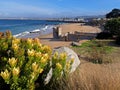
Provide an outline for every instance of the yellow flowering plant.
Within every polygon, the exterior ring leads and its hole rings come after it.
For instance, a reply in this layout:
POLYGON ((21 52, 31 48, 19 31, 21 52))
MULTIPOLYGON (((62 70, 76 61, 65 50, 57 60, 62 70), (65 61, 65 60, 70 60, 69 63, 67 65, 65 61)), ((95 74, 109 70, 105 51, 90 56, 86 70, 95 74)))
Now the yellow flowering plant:
POLYGON ((52 58, 52 62, 53 74, 52 80, 53 82, 62 78, 62 77, 66 77, 67 75, 70 71, 71 67, 73 63, 73 61, 74 59, 67 61, 66 62, 67 56, 67 54, 63 52, 64 53, 58 54, 58 52, 55 52, 52 58))
POLYGON ((2 78, 4 79, 6 83, 10 85, 10 89, 13 90, 24 90, 22 89, 30 90, 34 90, 35 88, 35 81, 38 79, 39 75, 43 73, 44 69, 50 61, 50 59, 49 59, 51 55, 51 49, 47 46, 41 44, 37 38, 35 39, 20 39, 13 37, 12 36, 10 32, 6 32, 3 37, 0 38, 0 72, 0 78, 2 78))
POLYGON ((2 38, 1 36, 0 39, 0 78, 4 79, 5 83, 9 85, 11 90, 34 90, 35 88, 35 84, 36 80, 40 81, 37 79, 41 78, 42 80, 46 78, 47 74, 51 68, 53 68, 53 72, 52 81, 58 79, 62 76, 62 72, 64 76, 64 74, 66 70, 64 70, 70 66, 71 65, 66 64, 66 55, 67 54, 63 53, 59 55, 56 52, 52 57, 52 51, 50 47, 45 45, 42 45, 39 40, 38 38, 32 39, 19 39, 12 36, 11 34, 12 33, 7 31, 2 38))

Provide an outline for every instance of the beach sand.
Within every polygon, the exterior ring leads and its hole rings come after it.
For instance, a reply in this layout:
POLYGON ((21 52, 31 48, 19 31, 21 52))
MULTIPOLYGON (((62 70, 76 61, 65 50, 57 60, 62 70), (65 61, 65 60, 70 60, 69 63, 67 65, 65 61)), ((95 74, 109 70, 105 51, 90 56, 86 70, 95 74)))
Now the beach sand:
MULTIPOLYGON (((62 34, 64 34, 68 32, 72 32, 76 31, 81 32, 91 33, 95 33, 96 31, 96 33, 101 32, 101 29, 96 27, 89 26, 83 25, 76 23, 75 24, 74 23, 70 24, 63 24, 58 26, 62 28, 62 34)), ((73 42, 71 41, 62 41, 58 39, 54 39, 53 36, 52 32, 51 34, 45 35, 40 36, 39 38, 41 43, 49 46, 52 48, 54 48, 64 46, 71 46, 69 45, 73 42)), ((83 42, 85 41, 80 41, 80 43, 83 42)))

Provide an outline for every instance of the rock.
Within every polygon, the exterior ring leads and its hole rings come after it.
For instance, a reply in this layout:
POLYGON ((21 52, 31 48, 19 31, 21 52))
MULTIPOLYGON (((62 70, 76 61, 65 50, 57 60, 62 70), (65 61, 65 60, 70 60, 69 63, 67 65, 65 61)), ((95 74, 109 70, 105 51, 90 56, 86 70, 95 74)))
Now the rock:
POLYGON ((81 46, 81 44, 76 42, 72 42, 71 45, 74 46, 81 46))
POLYGON ((48 73, 46 79, 45 77, 44 83, 45 85, 49 83, 51 78, 52 78, 52 73, 53 75, 52 70, 53 72, 52 68, 51 68, 48 73))
MULTIPOLYGON (((58 52, 58 54, 62 53, 66 53, 67 54, 67 58, 66 62, 72 59, 73 57, 74 59, 74 61, 71 68, 70 73, 74 72, 79 65, 80 63, 80 61, 76 53, 71 49, 67 47, 58 47, 60 48, 56 48, 53 50, 53 54, 56 52, 58 52)), ((48 84, 52 76, 52 69, 50 69, 49 73, 48 73, 44 83, 47 84, 48 84)))
POLYGON ((65 61, 68 61, 72 59, 73 57, 74 59, 74 63, 73 61, 72 67, 70 72, 74 72, 79 65, 80 63, 80 61, 76 53, 71 49, 67 47, 60 47, 55 49, 54 49, 53 53, 58 52, 58 54, 62 53, 66 53, 67 55, 67 60, 65 61))

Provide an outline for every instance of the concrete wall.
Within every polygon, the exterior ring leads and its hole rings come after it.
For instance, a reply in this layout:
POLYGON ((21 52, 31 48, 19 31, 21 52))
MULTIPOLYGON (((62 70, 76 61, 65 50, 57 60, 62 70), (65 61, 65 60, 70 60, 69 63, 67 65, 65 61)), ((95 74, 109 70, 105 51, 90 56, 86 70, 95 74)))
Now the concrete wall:
POLYGON ((54 27, 53 30, 53 38, 59 39, 61 37, 62 33, 62 28, 58 27, 54 27))

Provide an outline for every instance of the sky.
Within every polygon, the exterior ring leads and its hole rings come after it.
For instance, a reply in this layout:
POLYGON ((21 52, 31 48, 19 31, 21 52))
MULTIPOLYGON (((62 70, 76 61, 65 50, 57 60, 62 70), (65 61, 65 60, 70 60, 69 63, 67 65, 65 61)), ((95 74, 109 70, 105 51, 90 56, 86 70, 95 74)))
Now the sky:
POLYGON ((120 9, 120 0, 0 0, 0 18, 3 17, 36 17, 40 18, 55 17, 66 17, 83 16, 100 15, 104 15, 109 12, 114 8, 116 8, 120 9))

